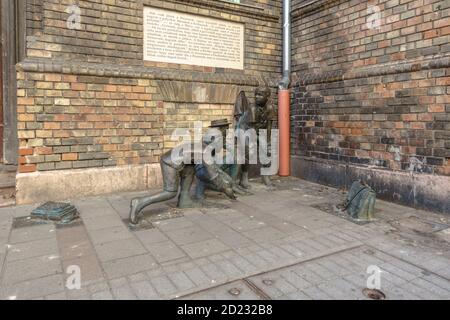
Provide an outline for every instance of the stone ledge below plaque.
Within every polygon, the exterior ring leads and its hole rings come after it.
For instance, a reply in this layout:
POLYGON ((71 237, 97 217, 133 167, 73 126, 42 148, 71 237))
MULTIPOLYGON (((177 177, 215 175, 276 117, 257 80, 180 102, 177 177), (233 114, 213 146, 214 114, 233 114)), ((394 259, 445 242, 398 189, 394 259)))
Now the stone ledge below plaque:
POLYGON ((213 9, 238 16, 245 16, 260 20, 278 22, 280 19, 280 12, 277 10, 269 10, 261 7, 245 4, 240 4, 226 1, 208 0, 167 0, 163 1, 157 0, 144 0, 144 6, 150 6, 172 10, 176 10, 175 5, 179 5, 190 6, 198 8, 213 9))
POLYGON ((264 78, 251 75, 226 73, 207 73, 178 70, 170 70, 152 67, 123 65, 117 65, 69 61, 65 60, 47 59, 26 59, 16 65, 17 71, 29 72, 58 73, 76 75, 86 75, 106 77, 129 78, 137 78, 157 80, 170 80, 191 82, 191 81, 207 83, 226 84, 256 86, 264 82, 264 78))

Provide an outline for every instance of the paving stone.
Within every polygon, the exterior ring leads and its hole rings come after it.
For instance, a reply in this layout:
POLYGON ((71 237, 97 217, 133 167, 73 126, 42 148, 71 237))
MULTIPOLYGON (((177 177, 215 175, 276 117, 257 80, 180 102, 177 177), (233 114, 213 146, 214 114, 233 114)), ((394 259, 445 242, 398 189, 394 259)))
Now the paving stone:
POLYGON ((97 292, 93 294, 92 295, 92 300, 113 300, 114 298, 110 291, 109 290, 107 291, 103 291, 97 292))
POLYGON ((28 242, 50 238, 54 238, 56 233, 56 227, 52 224, 44 224, 46 225, 41 225, 30 227, 20 228, 11 230, 11 234, 9 244, 15 244, 28 242))
POLYGON ((261 300, 261 298, 257 295, 242 281, 237 281, 221 286, 217 287, 198 293, 193 294, 182 298, 184 299, 189 300, 261 300), (230 293, 230 291, 235 292, 239 292, 239 295, 235 295, 230 293))
POLYGON ((72 203, 77 207, 77 208, 84 221, 88 219, 88 220, 95 217, 112 216, 117 216, 116 211, 112 208, 110 204, 106 198, 91 198, 89 199, 77 200, 72 203))
POLYGON ((265 228, 260 228, 255 230, 251 230, 244 232, 243 231, 243 235, 258 243, 263 242, 271 242, 282 238, 286 236, 286 234, 272 227, 263 227, 265 228))
POLYGON ((31 241, 31 242, 20 243, 11 245, 8 250, 8 261, 15 261, 20 260, 47 255, 59 255, 58 249, 57 240, 53 237, 47 239, 31 241))
POLYGON ((169 239, 164 233, 159 230, 155 228, 156 229, 152 229, 141 231, 139 231, 134 233, 137 238, 144 244, 154 244, 156 243, 169 241, 169 239))
POLYGON ((163 242, 152 244, 145 244, 146 249, 152 254, 159 263, 176 260, 186 257, 186 254, 177 246, 173 243, 169 241, 163 242))
POLYGON ((43 256, 41 257, 35 257, 18 261, 9 262, 7 261, 4 267, 3 281, 3 285, 8 285, 49 276, 57 274, 62 272, 61 264, 60 259, 56 256, 43 256))
POLYGON ((313 285, 305 279, 301 277, 297 274, 290 268, 290 269, 279 272, 280 276, 299 290, 302 290, 311 286, 313 285))
POLYGON ((314 300, 332 300, 333 298, 333 297, 317 287, 313 286, 314 287, 309 287, 301 291, 305 294, 310 297, 314 300))
POLYGON ((297 300, 301 301, 306 300, 312 300, 312 298, 305 294, 305 293, 301 291, 297 291, 295 292, 290 294, 286 297, 292 300, 297 300))
POLYGON ((256 271, 258 268, 250 262, 250 261, 243 257, 236 255, 235 257, 231 257, 230 259, 232 263, 240 269, 244 271, 245 274, 250 274, 256 272, 256 271))
POLYGON ((177 292, 177 289, 174 284, 170 281, 168 277, 164 276, 160 276, 158 277, 154 277, 150 279, 152 285, 156 290, 162 297, 166 297, 177 292))
POLYGON ((154 225, 159 229, 165 232, 189 227, 193 227, 195 226, 193 222, 184 217, 179 217, 181 218, 178 218, 166 220, 155 222, 154 225))
POLYGON ((21 206, 17 206, 13 208, 12 216, 15 218, 29 216, 33 210, 38 206, 34 205, 23 205, 21 206))
POLYGON ((215 262, 215 265, 219 267, 229 278, 237 277, 241 275, 242 276, 243 275, 243 271, 232 263, 226 259, 225 259, 215 262))
MULTIPOLYGON (((64 271, 66 272, 70 266, 76 266, 80 268, 80 273, 82 286, 90 284, 93 282, 103 280, 104 276, 101 268, 100 263, 95 255, 86 255, 70 260, 64 260, 62 261, 64 271)), ((65 275, 69 276, 70 274, 65 275)))
POLYGON ((442 299, 441 297, 429 290, 421 288, 421 287, 412 282, 406 282, 399 287, 406 291, 407 291, 419 297, 424 300, 433 300, 442 299))
POLYGON ((178 245, 184 245, 203 241, 212 239, 215 237, 207 231, 197 226, 192 227, 188 227, 174 230, 166 231, 166 235, 174 242, 178 245))
POLYGON ((8 300, 15 296, 15 300, 19 300, 30 299, 37 297, 41 297, 52 294, 59 293, 64 290, 64 283, 61 274, 56 274, 50 276, 29 280, 23 282, 12 284, 3 284, 0 288, 0 299, 4 299, 8 300))
POLYGON ((122 240, 127 240, 133 238, 132 234, 126 227, 122 225, 123 226, 118 226, 97 230, 89 232, 91 238, 94 245, 98 245, 110 242, 122 240))
POLYGON ((195 288, 195 284, 189 279, 185 273, 181 272, 174 272, 176 273, 171 273, 167 275, 168 277, 177 288, 180 292, 186 291, 190 289, 195 288))
POLYGON ((79 290, 73 290, 67 291, 68 296, 68 300, 76 300, 87 301, 92 300, 92 297, 86 289, 83 289, 79 290))
POLYGON ((129 282, 131 283, 136 282, 140 282, 148 280, 146 273, 142 272, 135 274, 127 277, 129 282))
POLYGON ((89 233, 93 233, 95 231, 116 227, 123 227, 123 223, 119 216, 118 215, 114 213, 115 214, 111 214, 103 216, 97 216, 85 218, 83 218, 83 221, 89 233))
POLYGON ((211 282, 211 281, 208 277, 201 269, 197 267, 198 268, 193 268, 185 271, 185 274, 194 282, 196 286, 201 286, 212 283, 211 282))
POLYGON ((356 289, 351 283, 349 283, 342 279, 335 279, 332 281, 328 282, 318 285, 318 288, 329 295, 334 299, 343 300, 360 300, 364 299, 363 294, 356 289))
POLYGON ((147 252, 143 245, 136 239, 132 238, 133 239, 118 240, 100 244, 95 246, 95 250, 97 253, 100 261, 105 262, 113 260, 118 259, 141 255, 147 252))
POLYGON ((214 284, 218 283, 227 279, 226 275, 219 267, 212 263, 208 263, 210 264, 200 265, 201 270, 205 273, 210 280, 211 284, 214 284))
POLYGON ((159 298, 159 296, 151 284, 150 281, 142 281, 140 282, 135 282, 130 285, 132 288, 137 297, 141 300, 155 300, 159 298))
POLYGON ((128 281, 126 277, 120 277, 122 278, 113 279, 109 281, 111 288, 119 288, 128 285, 128 281))
POLYGON ((112 292, 115 298, 119 300, 135 300, 138 298, 137 297, 130 286, 127 286, 129 285, 121 287, 112 289, 112 292))
POLYGON ((209 240, 191 244, 180 246, 190 257, 194 259, 207 256, 225 251, 230 250, 230 248, 217 239, 209 240))
POLYGON ((241 232, 248 231, 265 227, 267 227, 267 224, 263 222, 248 218, 237 218, 230 220, 225 221, 223 222, 236 231, 241 232))
POLYGON ((145 254, 143 255, 130 257, 128 258, 114 260, 102 263, 103 268, 107 275, 109 279, 119 278, 118 277, 130 275, 149 270, 157 267, 157 264, 154 258, 149 254, 145 254))
POLYGON ((416 286, 428 291, 432 292, 435 295, 439 297, 439 299, 445 299, 449 300, 450 298, 450 291, 444 289, 434 284, 433 283, 421 278, 417 278, 412 281, 416 286))
POLYGON ((68 299, 67 298, 67 295, 65 291, 63 291, 61 292, 49 295, 45 297, 45 300, 55 300, 59 301, 68 299))
POLYGON ((241 234, 224 225, 222 229, 215 231, 212 232, 215 237, 226 245, 230 247, 231 248, 240 248, 248 246, 254 243, 253 241, 247 238, 241 234))
POLYGON ((104 281, 99 281, 92 283, 94 284, 89 285, 89 292, 92 294, 99 292, 108 291, 110 290, 110 287, 107 281, 103 280, 104 281))

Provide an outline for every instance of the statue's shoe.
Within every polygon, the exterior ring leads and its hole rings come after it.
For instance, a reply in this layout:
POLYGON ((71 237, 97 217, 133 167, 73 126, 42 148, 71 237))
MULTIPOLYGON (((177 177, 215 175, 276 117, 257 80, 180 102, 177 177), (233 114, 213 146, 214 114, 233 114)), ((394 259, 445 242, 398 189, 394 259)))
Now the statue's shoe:
POLYGON ((130 223, 133 225, 137 225, 139 222, 139 215, 140 211, 138 209, 139 205, 139 201, 138 199, 134 199, 131 201, 130 208, 130 217, 129 215, 130 223))

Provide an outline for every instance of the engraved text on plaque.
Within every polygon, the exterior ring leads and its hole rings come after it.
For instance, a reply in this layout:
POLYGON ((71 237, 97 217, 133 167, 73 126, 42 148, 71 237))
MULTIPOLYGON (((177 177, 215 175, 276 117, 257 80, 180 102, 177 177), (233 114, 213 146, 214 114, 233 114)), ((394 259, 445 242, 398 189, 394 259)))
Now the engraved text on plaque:
POLYGON ((222 20, 149 7, 144 7, 144 60, 150 61, 183 64, 236 69, 244 69, 244 24, 229 22, 222 20))

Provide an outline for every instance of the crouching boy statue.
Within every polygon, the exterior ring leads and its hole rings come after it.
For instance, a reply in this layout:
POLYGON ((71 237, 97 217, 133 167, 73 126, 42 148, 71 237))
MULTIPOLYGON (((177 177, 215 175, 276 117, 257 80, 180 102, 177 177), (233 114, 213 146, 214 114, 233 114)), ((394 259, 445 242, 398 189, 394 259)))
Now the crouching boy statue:
MULTIPOLYGON (((171 150, 162 156, 160 163, 163 181, 163 191, 157 194, 133 199, 130 205, 130 223, 134 225, 138 224, 142 210, 152 204, 170 200, 176 197, 181 186, 178 202, 178 208, 184 208, 195 207, 196 203, 191 199, 190 190, 194 180, 196 169, 200 164, 195 164, 194 159, 196 159, 194 152, 190 152, 188 156, 180 154, 174 150, 171 150)), ((201 165, 207 172, 211 184, 219 191, 225 193, 230 199, 236 199, 233 189, 233 185, 231 177, 223 172, 217 164, 209 164, 203 161, 201 165)), ((195 150, 192 144, 190 150, 195 150)))

